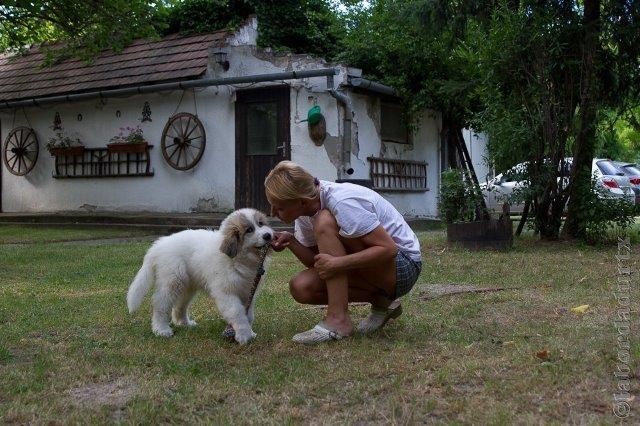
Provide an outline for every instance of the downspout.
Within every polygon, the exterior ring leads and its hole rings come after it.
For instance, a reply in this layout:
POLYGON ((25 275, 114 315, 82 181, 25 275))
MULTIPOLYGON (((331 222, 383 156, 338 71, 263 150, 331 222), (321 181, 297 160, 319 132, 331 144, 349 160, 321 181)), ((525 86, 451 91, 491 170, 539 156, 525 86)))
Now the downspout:
POLYGON ((338 169, 337 179, 343 179, 347 175, 351 175, 355 172, 351 165, 351 145, 352 141, 351 134, 353 111, 351 104, 351 99, 343 93, 331 88, 329 92, 344 108, 343 129, 343 133, 341 141, 341 163, 338 169))

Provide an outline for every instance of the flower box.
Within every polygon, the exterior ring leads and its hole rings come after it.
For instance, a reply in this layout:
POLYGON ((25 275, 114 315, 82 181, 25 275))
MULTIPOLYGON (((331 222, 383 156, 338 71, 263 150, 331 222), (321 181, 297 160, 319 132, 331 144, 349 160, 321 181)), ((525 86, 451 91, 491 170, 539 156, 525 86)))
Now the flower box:
POLYGON ((107 145, 108 152, 113 153, 145 153, 148 148, 148 142, 142 143, 111 143, 107 145))
POLYGON ((50 152, 51 156, 55 157, 64 156, 80 156, 84 154, 85 148, 84 146, 75 146, 71 147, 58 147, 50 148, 49 152, 50 152))

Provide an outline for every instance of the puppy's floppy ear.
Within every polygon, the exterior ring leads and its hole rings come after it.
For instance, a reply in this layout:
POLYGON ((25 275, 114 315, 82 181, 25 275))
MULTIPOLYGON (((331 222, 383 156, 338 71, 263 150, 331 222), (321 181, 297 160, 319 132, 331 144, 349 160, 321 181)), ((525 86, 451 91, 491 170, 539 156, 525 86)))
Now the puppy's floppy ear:
POLYGON ((238 254, 238 250, 240 237, 240 233, 239 229, 235 226, 229 226, 224 232, 224 238, 221 244, 220 249, 222 252, 231 258, 234 258, 238 254))

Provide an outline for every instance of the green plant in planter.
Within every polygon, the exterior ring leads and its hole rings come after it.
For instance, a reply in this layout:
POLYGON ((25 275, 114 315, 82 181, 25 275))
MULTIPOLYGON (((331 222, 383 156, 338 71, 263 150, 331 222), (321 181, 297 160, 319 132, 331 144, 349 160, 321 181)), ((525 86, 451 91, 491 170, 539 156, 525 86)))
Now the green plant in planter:
POLYGON ((456 169, 449 169, 442 173, 439 206, 440 214, 446 223, 472 221, 476 216, 476 209, 479 204, 483 196, 480 188, 467 181, 461 171, 456 169))
POLYGON ((49 138, 45 144, 45 148, 50 152, 55 149, 62 148, 69 148, 83 146, 83 144, 77 136, 78 135, 70 136, 62 129, 54 129, 54 135, 49 138))
POLYGON ((134 128, 128 126, 126 127, 121 127, 119 134, 115 136, 110 139, 109 143, 124 144, 138 144, 147 143, 147 142, 143 135, 143 129, 138 126, 134 128))

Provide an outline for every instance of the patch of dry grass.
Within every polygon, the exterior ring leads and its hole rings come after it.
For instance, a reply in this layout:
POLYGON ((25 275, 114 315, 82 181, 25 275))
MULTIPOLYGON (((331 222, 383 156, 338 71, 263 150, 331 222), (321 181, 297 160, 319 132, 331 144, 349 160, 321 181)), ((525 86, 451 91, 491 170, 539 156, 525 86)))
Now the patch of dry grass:
MULTIPOLYGON (((275 255, 257 306, 256 341, 242 348, 219 337, 224 325, 210 300, 200 296, 193 307, 198 328, 178 330, 174 338, 166 340, 151 336, 148 298, 139 313, 127 315, 125 293, 149 243, 0 245, 0 423, 108 423, 309 423, 313 424, 365 422, 391 424, 430 423, 616 423, 610 409, 616 386, 617 331, 612 327, 618 306, 611 293, 616 280, 615 247, 594 248, 565 243, 537 243, 529 239, 518 240, 513 252, 472 252, 446 245, 442 231, 422 233, 424 268, 416 288, 404 300, 405 313, 377 334, 315 347, 297 346, 289 340, 294 333, 315 325, 323 311, 296 304, 287 293, 288 278, 301 268, 290 254, 275 255), (422 301, 418 295, 434 284, 466 285, 507 288, 495 293, 446 295, 422 301), (584 304, 591 305, 585 315, 573 314, 569 308, 584 304), (548 351, 543 360, 535 354, 548 351)), ((631 312, 636 321, 640 317, 636 274, 631 312)), ((632 347, 633 368, 637 371, 640 347, 636 340, 632 347)), ((365 316, 368 308, 359 305, 352 308, 354 317, 365 316)), ((636 420, 640 414, 639 397, 630 404, 636 420)), ((630 379, 634 395, 638 395, 638 375, 630 379)), ((631 259, 637 269, 640 252, 635 248, 631 259)))

